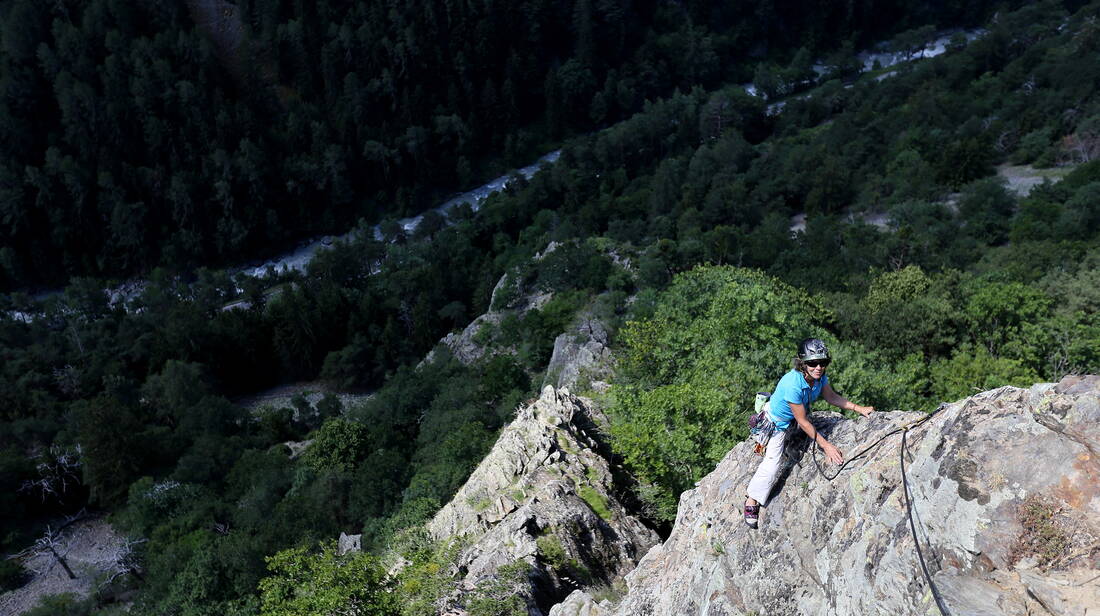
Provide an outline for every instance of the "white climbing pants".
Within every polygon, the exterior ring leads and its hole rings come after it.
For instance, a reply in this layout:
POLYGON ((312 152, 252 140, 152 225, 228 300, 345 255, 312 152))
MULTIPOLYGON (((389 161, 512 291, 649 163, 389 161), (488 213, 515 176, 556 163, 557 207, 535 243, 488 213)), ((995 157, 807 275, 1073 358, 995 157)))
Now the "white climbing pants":
POLYGON ((789 431, 798 427, 793 425, 787 430, 774 432, 768 441, 763 459, 749 483, 746 494, 765 506, 780 470, 784 447, 789 431))

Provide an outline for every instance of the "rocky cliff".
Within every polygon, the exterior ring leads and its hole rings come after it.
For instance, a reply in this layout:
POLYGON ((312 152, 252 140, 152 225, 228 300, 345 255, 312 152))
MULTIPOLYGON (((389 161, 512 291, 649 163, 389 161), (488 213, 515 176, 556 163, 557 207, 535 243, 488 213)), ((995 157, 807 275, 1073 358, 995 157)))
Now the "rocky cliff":
MULTIPOLYGON (((511 315, 521 316, 531 310, 538 310, 553 298, 553 293, 531 291, 526 293, 522 293, 505 307, 490 310, 474 319, 460 332, 447 334, 438 344, 447 347, 457 360, 467 365, 473 364, 489 353, 494 353, 493 349, 488 348, 486 342, 478 340, 478 335, 485 327, 492 328, 499 326, 506 316, 511 315)), ((491 305, 497 305, 503 302, 497 302, 498 293, 509 283, 510 277, 515 275, 506 273, 500 278, 493 291, 491 305)), ((435 356, 434 348, 420 364, 430 363, 435 356)), ((514 353, 514 349, 505 347, 499 350, 514 353)))
POLYGON ((609 386, 607 381, 613 373, 614 365, 614 356, 609 346, 609 337, 606 325, 595 316, 589 313, 584 313, 570 330, 558 336, 555 340, 552 356, 547 368, 544 383, 567 389, 588 388, 597 391, 605 391, 609 386))
MULTIPOLYGON (((681 496, 675 528, 667 542, 651 550, 627 579, 628 593, 615 605, 597 602, 579 590, 549 612, 554 616, 874 614, 909 615, 940 613, 931 590, 922 573, 902 491, 901 434, 885 435, 922 417, 920 413, 884 412, 854 422, 833 414, 815 414, 813 423, 849 456, 886 435, 884 440, 829 481, 821 474, 803 438, 792 447, 787 471, 762 516, 759 530, 751 530, 740 520, 744 489, 758 462, 747 443, 734 447, 711 474, 681 496)), ((1028 389, 1002 387, 943 407, 933 418, 908 431, 905 464, 919 546, 944 607, 952 615, 1100 614, 1100 377, 1069 377, 1058 384, 1041 384, 1028 389)), ((837 470, 817 458, 829 476, 837 470)))
POLYGON ((437 540, 463 536, 469 544, 459 553, 457 567, 464 578, 449 613, 462 614, 462 591, 495 576, 499 568, 522 560, 532 565, 524 592, 530 614, 539 616, 577 587, 611 583, 633 569, 641 558, 659 539, 620 503, 613 470, 598 437, 598 411, 586 400, 547 386, 538 398, 519 410, 514 421, 502 431, 497 443, 452 500, 428 524, 428 530, 437 540))

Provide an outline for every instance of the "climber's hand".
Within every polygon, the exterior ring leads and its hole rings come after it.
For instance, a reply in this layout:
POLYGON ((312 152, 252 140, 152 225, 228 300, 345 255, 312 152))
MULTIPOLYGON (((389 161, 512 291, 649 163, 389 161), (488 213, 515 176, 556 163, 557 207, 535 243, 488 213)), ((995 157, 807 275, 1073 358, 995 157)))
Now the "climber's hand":
POLYGON ((839 449, 830 444, 825 444, 823 448, 827 459, 834 464, 839 465, 844 462, 843 456, 839 449))

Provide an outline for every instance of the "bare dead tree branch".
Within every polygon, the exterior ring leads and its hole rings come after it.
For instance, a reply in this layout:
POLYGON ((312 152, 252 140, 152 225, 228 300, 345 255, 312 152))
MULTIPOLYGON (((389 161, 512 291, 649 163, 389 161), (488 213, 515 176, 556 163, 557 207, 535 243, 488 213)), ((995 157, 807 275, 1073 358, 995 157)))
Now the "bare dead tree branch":
POLYGON ((70 487, 80 484, 80 475, 82 450, 79 444, 72 448, 65 448, 58 445, 52 445, 47 452, 39 452, 36 468, 39 478, 35 480, 25 480, 18 491, 39 493, 43 502, 51 497, 60 499, 70 487))
POLYGON ((138 556, 135 548, 139 545, 146 542, 146 539, 128 539, 117 548, 110 558, 103 562, 105 571, 108 575, 101 584, 101 588, 108 586, 120 577, 127 575, 133 575, 140 580, 144 579, 140 572, 140 565, 138 556))
MULTIPOLYGON (((61 565, 71 580, 78 578, 70 567, 65 557, 65 554, 59 552, 58 549, 64 550, 64 546, 62 542, 60 533, 48 526, 44 534, 35 541, 32 547, 32 551, 35 555, 48 553, 53 557, 55 562, 61 565)), ((48 567, 46 570, 42 571, 35 570, 35 573, 40 575, 48 571, 48 567)))

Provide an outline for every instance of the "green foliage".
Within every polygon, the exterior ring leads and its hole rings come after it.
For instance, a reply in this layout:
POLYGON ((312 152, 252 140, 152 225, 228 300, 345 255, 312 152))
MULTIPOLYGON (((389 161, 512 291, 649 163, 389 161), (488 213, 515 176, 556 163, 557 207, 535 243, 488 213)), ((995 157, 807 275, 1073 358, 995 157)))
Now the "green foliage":
POLYGON ((457 538, 442 543, 432 540, 430 534, 421 526, 413 526, 393 534, 389 548, 409 563, 398 573, 393 589, 399 600, 401 616, 436 616, 439 602, 453 590, 454 579, 450 572, 464 543, 457 538))
POLYGON ((1022 283, 1014 282, 1009 283, 976 281, 972 286, 964 308, 975 344, 984 345, 992 355, 1000 355, 1021 361, 1026 365, 1037 369, 1042 363, 1042 349, 1047 346, 1050 333, 1041 323, 1049 314, 1052 302, 1050 298, 1040 291, 1022 283))
MULTIPOLYGON (((856 342, 852 342, 841 339, 828 345, 835 362, 829 367, 830 381, 835 391, 860 404, 872 406, 880 410, 933 410, 938 404, 937 399, 928 399, 928 390, 933 379, 929 376, 926 361, 920 353, 910 353, 895 361, 890 359, 891 354, 865 347, 856 342)), ((818 406, 824 407, 825 403, 819 401, 818 406)))
POLYGON ((19 562, 12 560, 4 560, 0 562, 0 592, 6 592, 20 587, 26 582, 28 573, 19 562))
POLYGON ((867 310, 873 313, 891 309, 899 303, 919 296, 925 293, 931 285, 931 280, 920 267, 912 265, 895 272, 884 273, 872 281, 863 300, 863 304, 867 310))
POLYGON ((219 538, 209 531, 201 530, 186 533, 167 545, 164 552, 148 552, 146 581, 132 611, 141 615, 176 613, 188 616, 213 616, 217 614, 244 614, 255 610, 254 592, 255 585, 262 573, 262 555, 256 555, 256 563, 242 544, 244 538, 231 537, 219 538))
POLYGON ((466 608, 470 616, 523 616, 528 613, 527 607, 522 597, 516 593, 527 581, 530 565, 522 560, 500 567, 493 578, 479 584, 466 601, 466 608))
POLYGON ((341 418, 331 418, 325 422, 319 430, 313 434, 312 442, 302 456, 303 463, 318 471, 332 470, 341 471, 353 471, 365 455, 368 438, 368 429, 357 422, 341 418))
POLYGON ((141 470, 146 467, 156 448, 155 439, 165 431, 147 423, 147 419, 138 407, 117 395, 105 394, 91 400, 81 401, 73 405, 77 432, 81 435, 84 460, 84 483, 89 486, 93 500, 106 505, 117 505, 125 494, 131 482, 137 479, 141 470))
POLYGON ((967 344, 957 349, 949 359, 940 359, 932 363, 928 370, 934 399, 945 401, 953 401, 984 391, 1007 385, 1026 387, 1042 379, 1038 373, 1028 368, 1020 361, 1004 357, 995 357, 983 346, 972 347, 967 344))
POLYGON ((628 323, 621 334, 624 344, 621 366, 622 381, 614 388, 612 434, 616 448, 642 478, 662 488, 661 500, 670 502, 711 468, 736 441, 746 436, 745 421, 754 391, 767 390, 789 362, 791 343, 810 334, 820 335, 825 310, 808 295, 758 272, 730 267, 700 267, 676 277, 668 289, 660 295, 652 318, 628 323))
MULTIPOLYGON (((630 326, 611 340, 623 362, 612 395, 621 428, 616 441, 647 480, 639 490, 659 520, 675 516, 676 496, 739 439, 752 391, 772 388, 800 335, 824 335, 837 359, 830 371, 837 391, 878 408, 926 409, 976 388, 1098 370, 1100 359, 1100 300, 1096 299, 1097 162, 1062 168, 1021 200, 987 177, 1007 157, 1049 166, 1081 159, 1100 75, 1083 57, 1095 51, 1091 6, 1073 17, 1052 2, 1002 10, 983 38, 886 74, 860 76, 854 50, 897 30, 921 27, 927 4, 751 12, 731 3, 650 4, 619 15, 612 3, 586 3, 533 20, 528 5, 389 7, 372 0, 334 17, 330 4, 242 3, 247 58, 264 57, 266 69, 237 76, 225 68, 182 4, 147 4, 135 13, 117 12, 107 0, 59 4, 18 1, 5 8, 0 67, 7 96, 0 97, 0 289, 74 277, 68 289, 52 297, 0 296, 0 511, 11 552, 33 535, 34 522, 68 512, 17 489, 36 474, 24 452, 82 445, 86 488, 127 530, 147 538, 145 576, 135 614, 255 614, 265 555, 359 527, 374 550, 448 501, 545 367, 554 338, 586 307, 615 329, 629 303, 630 326), (299 440, 338 410, 328 402, 294 419, 289 408, 248 417, 228 399, 319 374, 333 385, 377 393, 347 416, 366 432, 332 436, 349 449, 314 464, 288 460, 282 441, 299 440), (587 134, 565 144, 558 164, 470 208, 460 208, 405 235, 395 221, 443 194, 523 159, 570 131, 587 134), (494 359, 466 368, 446 358, 412 370, 439 338, 489 307, 491 291, 505 270, 511 273, 503 304, 543 288, 557 291, 543 309, 511 316, 480 338, 494 359), (275 251, 292 239, 344 229, 361 216, 359 240, 336 244, 299 274, 262 281, 199 268, 275 251), (810 87, 775 116, 735 84, 749 79, 756 64, 735 61, 756 47, 766 36, 770 55, 757 61, 776 77, 775 90, 810 87), (102 282, 79 275, 144 272, 147 284, 127 308, 108 304, 102 282), (689 273, 705 262, 759 267, 790 286, 744 273, 689 273), (814 56, 847 82, 799 83, 814 56), (809 213, 804 232, 791 233, 791 215, 809 213), (607 265, 612 251, 631 262, 631 272, 607 265), (384 218, 386 242, 373 241, 372 222, 384 218), (815 42, 848 39, 834 54, 815 42), (537 262, 551 240, 561 245, 537 262)), ((936 9, 944 27, 981 21, 987 2, 936 9)), ((76 487, 63 505, 84 504, 85 486, 76 487)))
POLYGON ((536 545, 538 549, 539 556, 552 568, 559 571, 563 570, 568 562, 567 556, 559 539, 552 534, 546 534, 536 538, 536 545))
POLYGON ((612 520, 612 516, 607 499, 598 491, 590 485, 582 485, 577 487, 577 493, 594 512, 602 519, 609 522, 612 520))
POLYGON ((514 302, 520 297, 521 292, 520 281, 518 273, 509 272, 505 277, 501 285, 493 292, 491 309, 498 311, 511 307, 514 302))
POLYGON ((983 234, 985 242, 991 245, 998 245, 1007 239, 1012 216, 1016 208, 1015 198, 1008 192, 1000 178, 989 178, 971 183, 964 188, 958 204, 959 212, 967 227, 975 229, 975 234, 983 234))
POLYGON ((993 153, 990 144, 976 138, 969 138, 948 144, 940 156, 937 165, 937 176, 941 183, 952 188, 957 189, 970 182, 988 175, 992 172, 993 153))
POLYGON ((538 262, 536 286, 541 290, 554 292, 575 289, 602 289, 614 267, 609 258, 598 250, 590 243, 576 243, 570 242, 556 248, 538 262))
POLYGON ((886 174, 882 186, 876 188, 884 192, 883 196, 888 198, 890 202, 897 203, 913 200, 923 200, 935 198, 937 190, 937 186, 931 165, 914 149, 907 149, 898 153, 886 168, 886 174))
POLYGON ((261 607, 260 613, 264 616, 334 616, 340 614, 352 614, 390 616, 398 609, 393 596, 389 591, 385 572, 375 557, 363 552, 356 552, 338 556, 334 544, 322 545, 320 553, 311 553, 305 548, 294 548, 282 551, 266 560, 272 575, 261 580, 259 584, 261 607))
POLYGON ((72 593, 64 593, 62 594, 46 595, 41 598, 36 606, 21 613, 25 616, 92 616, 95 603, 93 599, 82 599, 72 593))
POLYGON ((915 265, 900 270, 881 274, 873 279, 856 312, 844 315, 839 319, 843 325, 849 324, 868 347, 895 361, 914 353, 924 356, 938 355, 957 343, 963 328, 964 316, 959 307, 958 274, 947 273, 932 277, 915 265))

